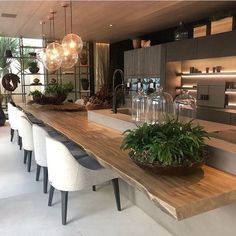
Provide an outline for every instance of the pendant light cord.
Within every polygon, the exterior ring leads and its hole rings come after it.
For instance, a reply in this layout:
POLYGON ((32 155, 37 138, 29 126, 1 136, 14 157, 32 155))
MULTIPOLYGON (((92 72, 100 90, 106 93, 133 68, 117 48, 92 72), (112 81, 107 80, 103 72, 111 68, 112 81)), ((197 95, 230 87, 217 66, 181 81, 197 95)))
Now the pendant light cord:
POLYGON ((71 20, 70 24, 71 22, 71 34, 72 32, 72 1, 70 0, 70 10, 71 20))
POLYGON ((54 16, 54 12, 53 15, 53 37, 55 41, 55 25, 54 16))
POLYGON ((65 18, 64 16, 65 20, 64 18, 65 28, 65 36, 67 32, 67 27, 66 14, 66 7, 64 7, 64 14, 65 18))
POLYGON ((51 19, 49 19, 50 21, 50 40, 52 40, 52 30, 51 19))

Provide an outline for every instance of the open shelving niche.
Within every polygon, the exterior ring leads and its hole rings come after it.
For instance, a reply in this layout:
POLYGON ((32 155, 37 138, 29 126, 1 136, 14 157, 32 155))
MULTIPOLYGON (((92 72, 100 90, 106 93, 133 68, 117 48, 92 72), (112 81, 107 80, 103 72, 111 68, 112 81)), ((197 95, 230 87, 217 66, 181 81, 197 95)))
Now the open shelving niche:
POLYGON ((236 69, 235 64, 236 56, 231 56, 229 57, 225 57, 213 58, 190 60, 186 60, 175 62, 171 62, 167 64, 167 67, 173 66, 172 69, 173 73, 175 70, 175 74, 172 74, 173 81, 175 81, 175 87, 172 93, 178 94, 182 90, 188 90, 190 94, 196 97, 197 95, 197 85, 198 81, 209 80, 214 80, 218 81, 220 80, 225 81, 226 85, 225 91, 226 99, 227 103, 225 104, 225 108, 231 108, 236 109, 236 69), (193 73, 187 72, 191 66, 195 66, 202 71, 197 73, 193 73), (213 72, 211 68, 218 65, 222 65, 221 72, 213 72), (231 82, 235 85, 229 88, 227 83, 231 82), (208 66, 210 69, 209 73, 204 72, 208 66))
POLYGON ((44 87, 48 85, 52 79, 52 78, 56 78, 56 83, 64 84, 70 82, 72 83, 74 87, 73 91, 69 94, 67 99, 75 101, 80 98, 84 95, 88 96, 94 93, 94 83, 93 60, 93 43, 89 42, 84 42, 84 46, 82 52, 86 54, 87 61, 86 65, 82 65, 79 58, 78 62, 73 68, 69 69, 64 69, 60 68, 59 70, 54 73, 50 74, 43 66, 43 64, 34 57, 24 57, 25 54, 24 49, 32 49, 32 53, 45 47, 46 43, 44 40, 41 47, 37 46, 29 46, 23 44, 23 40, 21 37, 19 40, 20 49, 21 67, 21 85, 20 83, 21 90, 22 102, 26 103, 30 98, 28 95, 31 91, 38 90, 42 92, 44 91, 44 87), (27 70, 23 70, 24 66, 24 58, 28 58, 37 61, 40 69, 38 73, 32 74, 27 70), (89 82, 89 87, 87 91, 82 88, 81 80, 82 78, 86 78, 89 82), (34 78, 38 78, 40 81, 38 85, 33 83, 34 78))

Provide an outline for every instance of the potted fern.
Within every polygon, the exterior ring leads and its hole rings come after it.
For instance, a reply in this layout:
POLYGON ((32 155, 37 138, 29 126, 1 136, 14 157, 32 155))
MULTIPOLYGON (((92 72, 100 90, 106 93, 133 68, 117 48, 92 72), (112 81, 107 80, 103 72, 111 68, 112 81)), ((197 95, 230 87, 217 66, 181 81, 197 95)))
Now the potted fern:
POLYGON ((204 139, 208 137, 207 133, 200 125, 194 125, 192 121, 186 123, 182 123, 174 119, 168 119, 165 123, 157 124, 149 124, 145 123, 136 129, 132 130, 127 130, 120 149, 129 150, 129 156, 136 164, 143 168, 158 174, 166 174, 181 175, 191 173, 201 167, 204 163, 206 155, 204 139))

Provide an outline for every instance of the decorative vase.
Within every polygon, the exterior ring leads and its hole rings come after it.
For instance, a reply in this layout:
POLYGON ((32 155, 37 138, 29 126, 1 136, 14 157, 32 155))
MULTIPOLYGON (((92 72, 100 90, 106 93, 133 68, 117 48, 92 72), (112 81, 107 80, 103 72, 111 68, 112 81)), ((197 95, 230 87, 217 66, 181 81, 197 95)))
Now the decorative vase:
POLYGON ((88 62, 87 55, 86 53, 81 53, 80 58, 80 64, 83 65, 87 65, 88 62))
POLYGON ((39 70, 39 69, 40 68, 31 66, 30 68, 29 66, 29 71, 33 74, 37 74, 39 70))
POLYGON ((0 126, 4 126, 5 125, 6 117, 1 107, 0 108, 0 126))
POLYGON ((82 78, 81 83, 83 90, 88 90, 89 88, 89 83, 88 79, 83 79, 82 78))
POLYGON ((187 30, 182 22, 181 23, 180 21, 179 26, 175 31, 175 39, 176 41, 181 40, 188 39, 188 30, 187 30))
POLYGON ((141 48, 141 39, 137 38, 138 39, 134 39, 132 40, 133 46, 133 48, 136 49, 141 48))

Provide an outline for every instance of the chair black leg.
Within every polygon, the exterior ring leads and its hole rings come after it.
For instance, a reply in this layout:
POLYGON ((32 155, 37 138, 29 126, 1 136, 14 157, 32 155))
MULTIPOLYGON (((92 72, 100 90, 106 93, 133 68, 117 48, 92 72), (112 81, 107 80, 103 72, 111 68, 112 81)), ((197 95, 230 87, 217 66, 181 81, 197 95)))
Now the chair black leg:
POLYGON ((67 213, 68 197, 68 192, 66 191, 61 191, 62 207, 62 224, 65 225, 66 225, 67 217, 67 213))
POLYGON ((11 143, 13 141, 14 133, 14 129, 11 128, 10 133, 11 138, 10 139, 11 143))
POLYGON ((93 185, 92 188, 93 191, 96 191, 96 185, 93 185))
POLYGON ((51 206, 52 204, 53 197, 54 191, 55 188, 51 185, 50 186, 49 195, 48 206, 51 206))
POLYGON ((26 164, 27 157, 28 155, 28 151, 26 150, 24 150, 24 164, 26 164))
POLYGON ((112 182, 115 196, 117 208, 118 211, 121 211, 120 196, 119 189, 119 185, 118 178, 114 178, 116 179, 112 179, 112 182))
POLYGON ((19 146, 20 146, 20 137, 18 132, 18 137, 17 141, 19 146))
POLYGON ((32 151, 27 151, 29 152, 28 163, 27 169, 29 173, 31 170, 31 163, 32 155, 32 151))
POLYGON ((36 181, 39 181, 40 174, 41 166, 37 164, 36 175, 36 181))
POLYGON ((19 136, 19 140, 20 144, 19 145, 21 151, 22 149, 22 137, 19 136))
POLYGON ((43 181, 43 189, 44 193, 47 193, 48 181, 48 168, 47 167, 43 167, 43 176, 44 174, 43 181))

